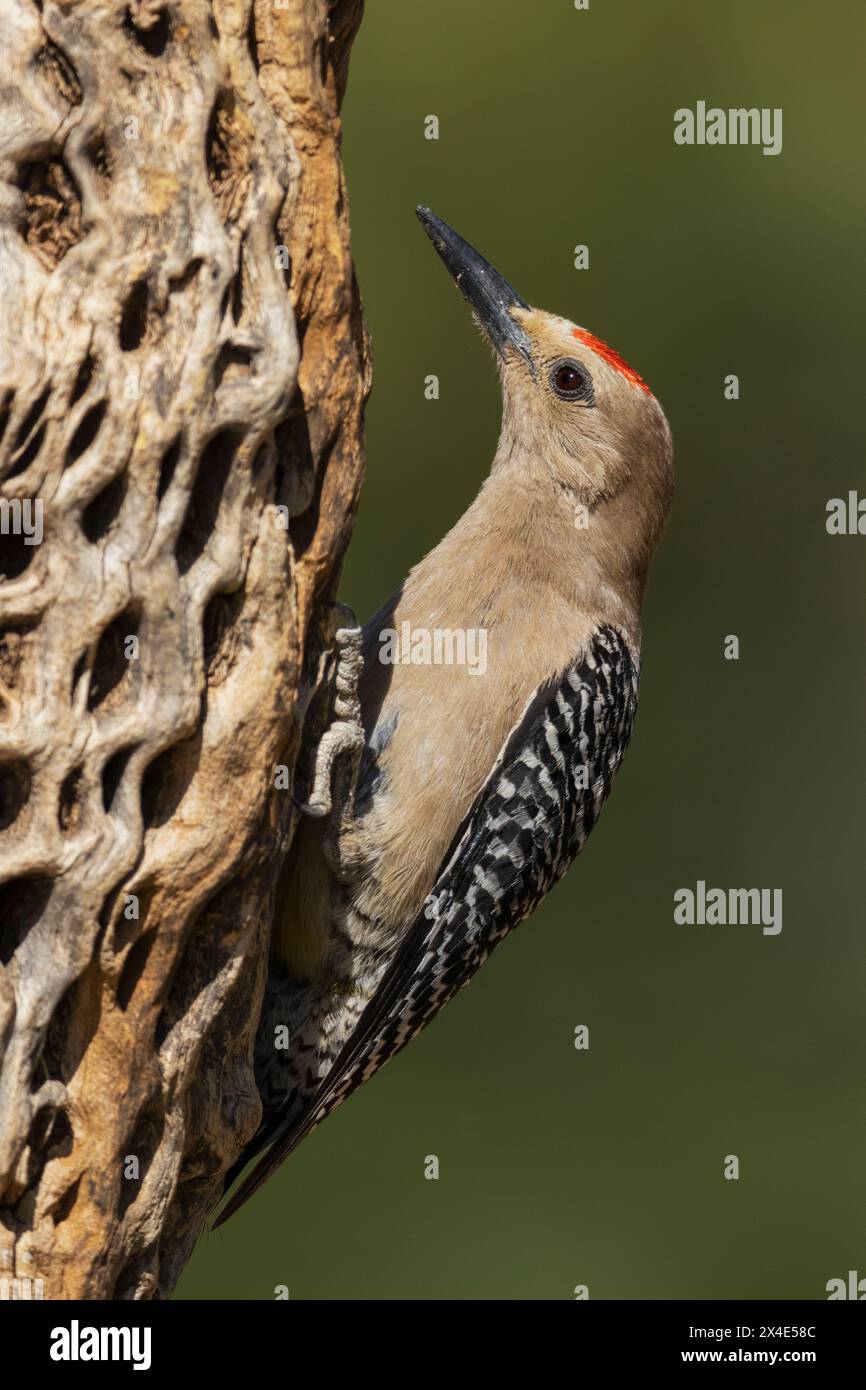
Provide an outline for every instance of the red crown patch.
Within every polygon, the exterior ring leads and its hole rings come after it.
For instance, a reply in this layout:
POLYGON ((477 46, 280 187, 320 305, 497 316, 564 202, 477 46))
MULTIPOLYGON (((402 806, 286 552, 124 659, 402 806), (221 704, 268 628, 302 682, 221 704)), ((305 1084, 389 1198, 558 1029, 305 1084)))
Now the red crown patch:
POLYGON ((632 384, 637 386, 648 394, 652 394, 649 387, 640 376, 618 353, 602 340, 583 329, 575 328, 572 335, 581 341, 622 375, 632 384))

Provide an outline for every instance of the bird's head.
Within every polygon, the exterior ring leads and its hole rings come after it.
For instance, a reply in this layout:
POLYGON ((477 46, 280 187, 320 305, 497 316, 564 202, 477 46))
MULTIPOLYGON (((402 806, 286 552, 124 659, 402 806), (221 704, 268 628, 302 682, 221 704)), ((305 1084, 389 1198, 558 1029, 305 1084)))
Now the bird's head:
POLYGON ((495 268, 430 210, 419 206, 417 215, 463 294, 499 363, 503 394, 503 424, 494 467, 546 474, 562 493, 564 506, 582 507, 609 535, 613 528, 633 552, 633 562, 644 567, 664 524, 673 491, 672 439, 662 408, 643 379, 613 349, 582 327, 558 316, 530 307, 495 268))

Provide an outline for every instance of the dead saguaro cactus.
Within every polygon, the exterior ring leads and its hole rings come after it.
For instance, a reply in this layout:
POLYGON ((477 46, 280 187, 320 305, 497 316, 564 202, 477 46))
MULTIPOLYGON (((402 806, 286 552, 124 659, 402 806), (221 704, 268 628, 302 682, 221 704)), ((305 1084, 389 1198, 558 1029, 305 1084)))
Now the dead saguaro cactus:
POLYGON ((332 595, 357 503, 368 355, 352 269, 339 146, 339 109, 361 0, 4 0, 0 24, 4 77, 0 99, 0 1228, 0 1276, 6 1296, 145 1298, 169 1292, 232 1163, 259 1119, 250 1057, 266 967, 274 884, 291 835, 290 801, 274 770, 294 766, 300 740, 302 674, 318 659, 322 606, 332 595))

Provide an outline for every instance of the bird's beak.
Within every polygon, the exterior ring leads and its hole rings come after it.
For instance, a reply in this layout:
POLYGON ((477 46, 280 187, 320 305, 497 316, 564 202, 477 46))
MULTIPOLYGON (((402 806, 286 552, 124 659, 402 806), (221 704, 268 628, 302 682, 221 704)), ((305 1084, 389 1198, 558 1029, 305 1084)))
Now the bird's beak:
POLYGON ((516 308, 525 309, 530 308, 496 269, 450 227, 427 208, 418 205, 416 213, 438 253, 455 280, 458 287, 471 306, 482 330, 504 360, 509 347, 522 355, 535 378, 535 369, 529 336, 513 317, 511 311, 516 308))

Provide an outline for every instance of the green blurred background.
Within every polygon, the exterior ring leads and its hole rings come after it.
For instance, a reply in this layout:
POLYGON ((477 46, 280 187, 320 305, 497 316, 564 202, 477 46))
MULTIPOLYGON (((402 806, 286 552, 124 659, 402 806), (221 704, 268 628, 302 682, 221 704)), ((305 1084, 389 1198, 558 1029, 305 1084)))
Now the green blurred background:
POLYGON ((570 875, 428 1030, 321 1128, 226 1230, 202 1238, 177 1297, 272 1298, 279 1283, 300 1299, 570 1299, 579 1283, 595 1298, 824 1298, 828 1278, 866 1272, 863 837, 865 538, 826 535, 825 502, 863 485, 863 85, 866 8, 840 0, 727 0, 596 0, 582 13, 568 0, 441 0, 428 5, 372 0, 355 48, 344 120, 355 256, 375 349, 375 386, 368 417, 368 477, 341 595, 367 618, 474 497, 493 453, 499 426, 498 386, 489 356, 412 211, 427 202, 495 263, 530 302, 572 318, 611 342, 648 379, 672 421, 679 485, 669 530, 653 566, 645 609, 643 695, 634 742, 600 826, 570 875), (784 929, 774 938, 753 927, 675 926, 672 893, 700 879, 711 885, 784 888, 784 929), (710 105, 784 108, 784 149, 675 147, 672 112, 701 98, 710 105), (723 637, 739 634, 740 661, 723 660, 723 637), (740 1156, 740 1181, 723 1179, 724 1155, 740 1156), (573 269, 575 244, 589 244, 590 270, 573 269), (441 400, 424 400, 426 374, 440 375, 441 400), (590 1026, 590 1051, 574 1051, 574 1027, 590 1026), (723 399, 726 374, 740 376, 740 401, 723 399), (426 1154, 439 1155, 440 1181, 424 1180, 426 1154), (425 115, 440 117, 439 141, 423 138, 425 115))

